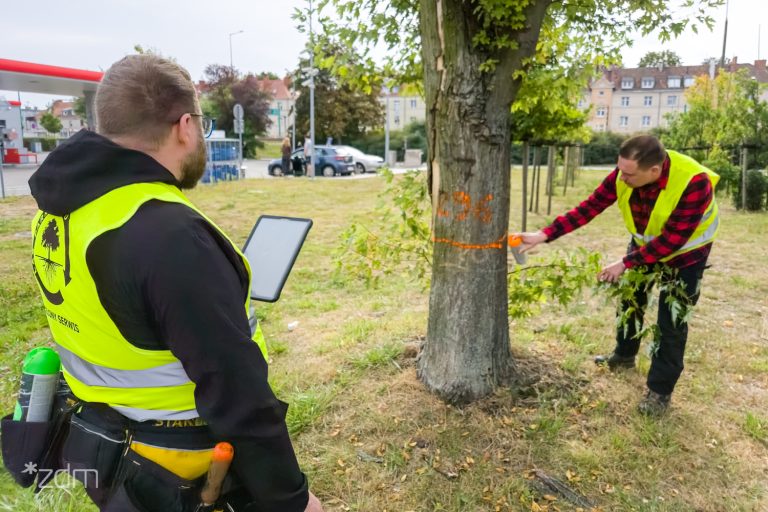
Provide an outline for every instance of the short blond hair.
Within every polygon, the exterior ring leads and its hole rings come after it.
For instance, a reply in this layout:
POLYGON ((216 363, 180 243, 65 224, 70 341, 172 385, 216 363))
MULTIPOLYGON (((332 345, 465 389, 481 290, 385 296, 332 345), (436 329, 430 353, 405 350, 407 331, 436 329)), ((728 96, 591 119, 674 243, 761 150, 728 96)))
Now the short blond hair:
POLYGON ((197 93, 188 72, 175 62, 152 54, 128 55, 114 64, 106 72, 97 90, 95 102, 96 106, 97 132, 109 138, 127 136, 141 141, 153 148, 158 148, 167 138, 173 125, 186 113, 195 113, 197 93))

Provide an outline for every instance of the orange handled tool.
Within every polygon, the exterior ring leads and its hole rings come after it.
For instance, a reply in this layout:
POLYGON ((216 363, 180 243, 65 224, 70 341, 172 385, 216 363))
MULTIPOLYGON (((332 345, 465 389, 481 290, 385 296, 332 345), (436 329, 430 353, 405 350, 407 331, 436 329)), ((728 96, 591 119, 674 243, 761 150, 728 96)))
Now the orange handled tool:
POLYGON ((514 235, 510 234, 508 237, 508 245, 514 257, 517 264, 521 265, 525 264, 527 260, 526 255, 520 252, 520 247, 523 242, 522 237, 518 235, 514 235))
POLYGON ((216 502, 220 495, 223 482, 234 456, 234 449, 232 445, 226 442, 220 442, 214 448, 211 458, 211 464, 208 471, 206 481, 201 492, 201 499, 203 506, 210 506, 216 502))
POLYGON ((518 235, 509 235, 508 238, 508 243, 509 247, 517 247, 522 244, 522 237, 518 235))

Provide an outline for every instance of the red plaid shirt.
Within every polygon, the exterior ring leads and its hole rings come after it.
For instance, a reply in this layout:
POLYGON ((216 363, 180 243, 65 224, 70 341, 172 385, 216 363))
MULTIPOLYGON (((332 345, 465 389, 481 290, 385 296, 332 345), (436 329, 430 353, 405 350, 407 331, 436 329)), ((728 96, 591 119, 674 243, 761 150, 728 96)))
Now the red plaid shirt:
MULTIPOLYGON (((713 197, 713 186, 705 173, 700 173, 692 178, 673 212, 666 223, 661 234, 650 242, 639 248, 633 245, 633 249, 623 259, 625 266, 631 268, 636 266, 653 264, 670 255, 685 245, 699 224, 713 197)), ((619 171, 617 167, 586 200, 564 215, 560 216, 550 225, 542 230, 548 237, 548 243, 586 224, 617 200, 616 183, 619 171)), ((642 187, 633 189, 629 202, 636 229, 639 234, 643 234, 658 196, 668 183, 670 168, 670 161, 668 157, 663 165, 660 178, 655 182, 642 187)), ((708 257, 712 244, 710 243, 677 256, 667 262, 671 267, 681 268, 705 261, 708 257)))

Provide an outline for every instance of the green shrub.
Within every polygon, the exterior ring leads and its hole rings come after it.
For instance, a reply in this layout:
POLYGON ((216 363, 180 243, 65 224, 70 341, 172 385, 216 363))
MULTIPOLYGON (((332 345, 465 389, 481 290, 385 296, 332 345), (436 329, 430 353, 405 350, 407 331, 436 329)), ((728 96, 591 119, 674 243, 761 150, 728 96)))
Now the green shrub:
POLYGON ((583 152, 584 165, 598 165, 615 164, 617 160, 621 144, 627 136, 611 132, 595 132, 590 142, 584 146, 584 154, 583 152))
POLYGON ((701 162, 703 165, 716 173, 720 176, 720 181, 718 185, 718 189, 728 192, 738 185, 740 180, 740 168, 732 163, 730 156, 726 151, 715 145, 710 152, 707 159, 701 162))
POLYGON ((46 137, 42 138, 36 137, 31 137, 29 138, 23 138, 23 145, 31 151, 35 150, 34 149, 34 143, 39 142, 42 144, 42 152, 49 152, 56 148, 56 139, 52 137, 46 137))
MULTIPOLYGON (((747 211, 760 211, 766 208, 766 194, 768 191, 768 178, 763 171, 757 170, 748 170, 746 177, 746 207, 747 211)), ((738 185, 735 187, 733 197, 736 208, 740 209, 742 206, 741 189, 742 189, 740 178, 738 185)))

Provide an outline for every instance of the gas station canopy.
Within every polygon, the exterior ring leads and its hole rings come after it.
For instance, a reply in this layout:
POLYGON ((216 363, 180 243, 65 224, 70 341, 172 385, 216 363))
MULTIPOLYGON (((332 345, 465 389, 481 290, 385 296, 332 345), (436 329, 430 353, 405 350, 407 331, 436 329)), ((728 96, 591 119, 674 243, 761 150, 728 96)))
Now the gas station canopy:
POLYGON ((5 90, 76 96, 83 96, 86 92, 91 93, 95 92, 103 74, 102 72, 91 71, 4 59, 0 59, 0 90, 5 90))

